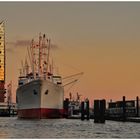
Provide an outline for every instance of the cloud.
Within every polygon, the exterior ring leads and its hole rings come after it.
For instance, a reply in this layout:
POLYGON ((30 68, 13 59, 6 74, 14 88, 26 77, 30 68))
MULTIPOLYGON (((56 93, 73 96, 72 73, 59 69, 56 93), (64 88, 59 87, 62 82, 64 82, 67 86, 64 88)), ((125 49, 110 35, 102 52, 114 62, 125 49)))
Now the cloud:
POLYGON ((6 52, 13 53, 14 53, 14 49, 12 48, 7 47, 9 48, 7 48, 6 46, 6 52))
POLYGON ((16 47, 22 47, 29 46, 31 42, 30 40, 17 40, 16 42, 12 42, 11 40, 11 42, 7 42, 7 45, 10 45, 16 47))
POLYGON ((51 49, 55 49, 53 50, 59 49, 58 45, 54 44, 51 44, 51 49))
POLYGON ((26 47, 30 45, 31 41, 29 40, 16 40, 18 41, 13 42, 15 41, 6 42, 6 51, 10 53, 15 53, 15 49, 13 48, 18 47, 26 47))
MULTIPOLYGON (((7 46, 8 45, 15 47, 21 47, 28 46, 32 43, 31 42, 30 40, 17 40, 16 42, 12 42, 11 40, 11 42, 7 42, 7 46)), ((58 49, 58 46, 56 44, 52 44, 51 42, 51 49, 58 49)))
MULTIPOLYGON (((13 42, 15 41, 6 42, 6 51, 12 53, 16 52, 13 50, 15 50, 14 47, 20 47, 18 48, 23 47, 25 47, 30 46, 31 42, 31 40, 16 40, 18 41, 13 42)), ((58 45, 54 44, 51 43, 51 49, 55 50, 59 49, 58 45)), ((36 41, 36 43, 37 43, 37 42, 36 41)))

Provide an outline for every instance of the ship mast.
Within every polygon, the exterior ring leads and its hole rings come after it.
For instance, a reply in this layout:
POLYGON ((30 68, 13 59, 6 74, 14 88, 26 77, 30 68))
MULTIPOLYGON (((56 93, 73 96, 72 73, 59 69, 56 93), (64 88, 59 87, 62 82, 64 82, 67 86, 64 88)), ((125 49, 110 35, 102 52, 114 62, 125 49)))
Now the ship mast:
POLYGON ((42 64, 41 66, 42 62, 41 64, 42 56, 42 43, 41 45, 42 37, 40 33, 39 38, 39 56, 38 61, 39 59, 38 66, 38 73, 40 78, 42 74, 42 64))
POLYGON ((25 60, 25 67, 24 65, 25 69, 25 75, 28 75, 29 73, 29 66, 26 58, 25 60))
POLYGON ((43 78, 45 81, 46 77, 51 76, 49 75, 53 73, 50 71, 49 73, 49 65, 50 49, 50 39, 46 39, 45 33, 42 37, 40 33, 39 35, 39 39, 38 43, 34 43, 36 42, 33 40, 32 40, 30 48, 31 58, 31 64, 32 62, 31 66, 34 79, 36 79, 36 74, 38 74, 38 78, 42 78, 41 79, 43 78))
POLYGON ((37 68, 36 63, 36 51, 35 50, 37 46, 34 41, 34 39, 32 39, 30 47, 30 51, 27 47, 28 51, 29 58, 32 60, 30 60, 32 73, 33 74, 33 78, 36 79, 36 70, 37 70, 36 66, 37 68))
POLYGON ((49 74, 48 70, 49 66, 49 61, 50 49, 50 40, 49 38, 48 43, 47 56, 47 66, 46 71, 47 69, 47 74, 49 74))
POLYGON ((35 47, 34 40, 32 39, 30 48, 31 54, 31 60, 32 58, 31 62, 31 66, 34 79, 36 79, 36 71, 35 58, 35 47))

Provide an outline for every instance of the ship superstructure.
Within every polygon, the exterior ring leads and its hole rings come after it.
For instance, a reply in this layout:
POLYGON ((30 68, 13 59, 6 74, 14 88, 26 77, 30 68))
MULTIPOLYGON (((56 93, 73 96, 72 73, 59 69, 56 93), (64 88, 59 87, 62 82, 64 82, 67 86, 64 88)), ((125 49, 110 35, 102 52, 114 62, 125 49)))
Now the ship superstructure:
POLYGON ((43 35, 39 34, 39 40, 37 41, 32 40, 31 43, 30 47, 28 47, 28 53, 31 66, 31 71, 29 68, 28 62, 26 58, 24 66, 22 62, 22 68, 20 72, 20 74, 17 92, 16 94, 17 98, 18 108, 18 117, 21 118, 40 118, 38 119, 45 118, 59 118, 63 117, 63 107, 64 89, 63 89, 61 76, 53 74, 53 67, 50 62, 50 53, 51 43, 50 39, 46 38, 45 34, 43 35))

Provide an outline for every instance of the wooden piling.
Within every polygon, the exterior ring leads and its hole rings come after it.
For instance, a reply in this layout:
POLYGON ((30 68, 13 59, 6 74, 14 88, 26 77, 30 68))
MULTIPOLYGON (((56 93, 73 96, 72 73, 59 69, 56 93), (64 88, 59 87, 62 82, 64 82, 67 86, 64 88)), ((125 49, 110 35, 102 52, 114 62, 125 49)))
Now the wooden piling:
POLYGON ((99 108, 100 110, 100 105, 99 100, 94 100, 94 123, 99 123, 100 117, 100 113, 99 108))
POLYGON ((105 114, 106 106, 106 102, 103 98, 103 100, 94 100, 94 123, 105 123, 105 114))
POLYGON ((8 105, 8 115, 10 118, 11 114, 11 107, 12 106, 8 105))
POLYGON ((123 112, 122 117, 123 121, 126 121, 126 103, 125 96, 123 96, 123 105, 122 103, 123 112))
POLYGON ((103 98, 103 100, 100 100, 100 123, 105 123, 105 114, 106 106, 106 102, 103 98))
POLYGON ((66 98, 63 103, 64 113, 65 114, 63 114, 65 118, 68 118, 68 114, 69 104, 69 100, 70 99, 66 98))
POLYGON ((85 118, 85 111, 84 106, 84 102, 81 102, 81 120, 84 120, 85 118))
POLYGON ((136 100, 136 116, 139 117, 139 97, 137 95, 136 100))
POLYGON ((90 119, 89 108, 89 100, 88 100, 84 103, 86 103, 86 119, 89 120, 90 119))

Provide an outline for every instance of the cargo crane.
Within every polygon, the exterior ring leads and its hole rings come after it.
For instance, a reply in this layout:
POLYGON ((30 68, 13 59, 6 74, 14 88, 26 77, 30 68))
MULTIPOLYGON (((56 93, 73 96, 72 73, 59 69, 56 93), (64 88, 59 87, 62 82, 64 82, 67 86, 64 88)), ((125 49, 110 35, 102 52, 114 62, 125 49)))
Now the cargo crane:
POLYGON ((67 76, 61 79, 63 80, 76 76, 85 74, 82 72, 79 73, 75 74, 68 76, 67 76))
MULTIPOLYGON (((63 80, 63 81, 68 79, 69 81, 69 79, 79 75, 79 76, 85 74, 82 72, 75 74, 68 76, 67 76, 61 79, 63 80)), ((67 83, 62 86, 64 87, 73 83, 77 82, 79 79, 74 79, 74 80, 67 83)))
POLYGON ((63 78, 62 79, 63 83, 65 82, 63 81, 70 80, 72 81, 68 82, 62 85, 64 86, 62 87, 65 87, 69 85, 71 85, 71 86, 69 89, 68 90, 73 87, 72 86, 74 86, 74 85, 79 79, 80 78, 75 78, 76 76, 80 76, 84 74, 85 73, 81 72, 79 73, 67 76, 63 78), (71 80, 72 78, 74 80, 71 80))

